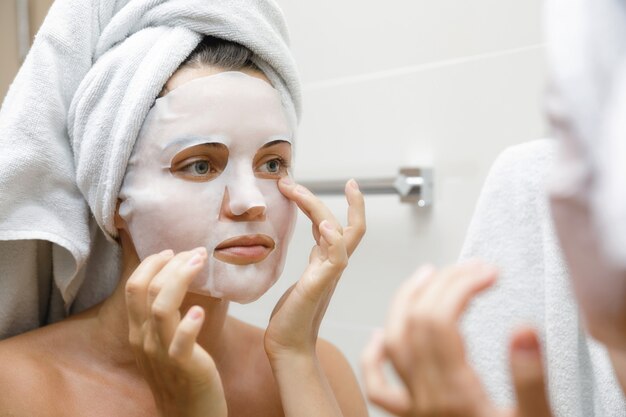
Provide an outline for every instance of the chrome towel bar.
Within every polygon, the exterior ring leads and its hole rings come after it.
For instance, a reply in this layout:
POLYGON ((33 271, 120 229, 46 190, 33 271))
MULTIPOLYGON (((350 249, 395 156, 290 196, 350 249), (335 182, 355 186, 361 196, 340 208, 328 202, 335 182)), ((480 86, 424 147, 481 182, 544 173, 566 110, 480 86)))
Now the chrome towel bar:
MULTIPOLYGON (((415 204, 420 207, 427 207, 432 205, 433 199, 433 173, 431 168, 408 167, 406 168, 401 168, 397 176, 392 178, 368 179, 356 179, 362 192, 366 195, 397 194, 402 202, 415 204)), ((316 194, 323 195, 344 195, 344 187, 347 180, 321 180, 319 181, 300 181, 300 183, 316 194)))

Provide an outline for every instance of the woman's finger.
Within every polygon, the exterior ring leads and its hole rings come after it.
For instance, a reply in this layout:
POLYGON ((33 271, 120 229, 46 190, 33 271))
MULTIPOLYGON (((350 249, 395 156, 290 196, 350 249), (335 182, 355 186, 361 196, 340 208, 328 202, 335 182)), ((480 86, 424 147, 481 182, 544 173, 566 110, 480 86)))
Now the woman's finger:
POLYGON ((404 345, 403 337, 405 330, 406 321, 412 308, 413 308, 420 293, 424 291, 431 285, 436 275, 435 268, 431 265, 424 265, 417 269, 413 274, 410 279, 406 280, 398 289, 391 303, 387 319, 387 338, 392 344, 397 342, 404 345))
POLYGON ((328 221, 323 221, 319 228, 321 235, 321 243, 317 248, 317 256, 323 256, 325 260, 318 262, 310 263, 305 270, 303 277, 306 282, 306 293, 312 302, 317 303, 325 294, 332 293, 336 284, 348 262, 348 257, 346 249, 343 243, 343 237, 336 228, 331 225, 328 221))
POLYGON ((319 232, 319 225, 317 225, 313 223, 311 223, 312 234, 317 245, 318 244, 320 243, 320 238, 321 236, 319 232))
POLYGON ((189 251, 183 251, 174 255, 153 278, 150 282, 148 288, 146 303, 149 312, 151 307, 161 290, 164 284, 175 271, 189 259, 193 254, 189 251))
POLYGON ((345 189, 345 193, 348 204, 348 217, 347 215, 348 224, 344 229, 344 235, 348 252, 351 256, 366 232, 365 204, 363 195, 360 191, 357 183, 353 178, 346 183, 345 189))
POLYGON ((180 366, 184 366, 191 358, 196 342, 204 321, 204 310, 198 306, 192 306, 187 312, 177 327, 168 351, 170 357, 180 366))
POLYGON ((454 369, 464 366, 465 362, 463 351, 463 344, 458 331, 458 320, 464 309, 476 293, 493 282, 496 273, 487 280, 483 272, 483 264, 479 262, 472 262, 463 265, 447 268, 437 274, 428 286, 416 296, 411 304, 407 324, 413 337, 414 349, 419 349, 421 353, 416 357, 420 359, 420 368, 424 370, 433 370, 436 374, 444 369, 454 369))
POLYGON ((452 287, 459 286, 465 288, 467 277, 473 278, 479 274, 482 278, 481 272, 485 265, 482 261, 476 260, 471 260, 458 265, 448 267, 440 271, 437 275, 437 277, 427 289, 420 294, 420 298, 415 305, 420 310, 428 313, 430 316, 438 318, 441 323, 444 319, 450 322, 456 322, 458 317, 454 316, 450 313, 450 308, 442 309, 442 303, 448 306, 453 305, 458 305, 460 301, 459 297, 468 297, 468 295, 459 290, 451 291, 452 287))
POLYGON ((328 220, 324 220, 319 227, 320 234, 327 244, 325 249, 327 257, 331 264, 335 266, 342 271, 347 266, 348 260, 348 256, 344 238, 341 233, 340 230, 333 226, 328 220))
POLYGON ((279 189, 286 197, 295 202, 302 212, 313 222, 317 228, 323 220, 328 220, 331 224, 339 229, 343 235, 342 227, 331 211, 323 203, 323 202, 310 191, 303 186, 296 184, 290 177, 283 177, 278 181, 279 189))
POLYGON ((510 365, 518 404, 516 417, 551 417, 552 415, 546 391, 546 386, 539 342, 536 332, 530 328, 523 328, 516 331, 513 336, 511 341, 510 356, 510 365))
POLYGON ((148 311, 146 307, 147 294, 149 284, 154 277, 169 261, 174 255, 173 251, 169 250, 165 250, 160 253, 148 257, 140 264, 126 282, 125 289, 125 296, 129 319, 129 334, 131 342, 140 342, 137 340, 143 324, 147 319, 148 315, 148 311))
POLYGON ((404 415, 410 410, 411 404, 410 396, 405 387, 391 385, 388 381, 384 373, 384 365, 387 359, 385 354, 383 330, 375 331, 370 341, 363 352, 361 360, 361 366, 365 390, 367 396, 371 402, 391 413, 397 415, 404 415))
POLYGON ((157 333, 161 341, 167 346, 170 342, 179 323, 180 319, 179 309, 184 298, 192 281, 204 264, 206 259, 207 253, 205 248, 197 248, 195 250, 182 254, 163 268, 161 272, 156 276, 154 280, 160 288, 156 297, 151 305, 151 313, 154 323, 154 329, 157 333))
POLYGON ((492 285, 495 281, 497 276, 497 269, 487 264, 480 264, 467 268, 463 268, 456 270, 450 274, 447 284, 441 288, 441 292, 437 298, 436 302, 438 306, 438 314, 442 317, 449 321, 458 321, 472 299, 479 293, 492 285))

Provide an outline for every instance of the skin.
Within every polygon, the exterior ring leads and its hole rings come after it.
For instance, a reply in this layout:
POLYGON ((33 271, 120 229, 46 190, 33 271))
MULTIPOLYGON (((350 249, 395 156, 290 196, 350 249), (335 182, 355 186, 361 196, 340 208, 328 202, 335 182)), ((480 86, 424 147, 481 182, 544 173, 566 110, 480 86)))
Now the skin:
MULTIPOLYGON (((367 416, 367 410, 354 375, 343 355, 333 346, 317 337, 319 326, 338 280, 365 231, 364 199, 354 180, 347 183, 348 225, 342 227, 329 210, 309 191, 287 178, 278 181, 280 191, 295 203, 311 219, 315 241, 306 270, 278 303, 266 329, 257 328, 228 316, 228 302, 187 292, 187 287, 206 259, 206 251, 202 249, 175 254, 168 250, 150 257, 140 263, 123 221, 116 215, 123 255, 123 271, 114 293, 102 303, 84 312, 57 323, 0 342, 0 417, 70 416, 174 416, 178 417, 249 416, 367 416)), ((194 78, 215 73, 216 68, 183 68, 172 77, 164 89, 165 93, 194 78)), ((252 220, 258 213, 253 209, 236 217, 240 221, 252 220)), ((223 204, 223 216, 236 216, 223 204)), ((262 74, 251 71, 250 75, 263 78, 262 74)))
POLYGON ((362 368, 367 395, 372 402, 394 415, 408 417, 446 416, 451 417, 552 417, 546 393, 543 369, 538 339, 534 330, 527 328, 520 329, 513 335, 510 345, 510 360, 511 372, 518 403, 514 409, 502 409, 495 406, 488 397, 475 371, 467 362, 462 337, 458 328, 459 319, 473 297, 493 284, 498 272, 491 266, 476 261, 438 271, 429 266, 421 268, 398 291, 392 304, 384 331, 376 333, 362 355, 362 368), (401 383, 397 385, 389 384, 383 372, 384 363, 391 364, 401 383))

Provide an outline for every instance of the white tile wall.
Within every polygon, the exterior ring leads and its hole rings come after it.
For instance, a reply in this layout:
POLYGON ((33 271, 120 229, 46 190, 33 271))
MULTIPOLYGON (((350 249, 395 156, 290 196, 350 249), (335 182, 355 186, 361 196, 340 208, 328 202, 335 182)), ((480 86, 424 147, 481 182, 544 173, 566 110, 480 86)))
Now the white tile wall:
POLYGON ((305 82, 371 72, 503 50, 536 44, 542 42, 540 27, 541 0, 475 0, 471 1, 453 0, 389 0, 385 1, 363 0, 277 0, 284 10, 290 29, 293 48, 305 82))
MULTIPOLYGON (((401 165, 430 164, 435 170, 435 203, 429 211, 402 204, 393 196, 367 196, 368 233, 341 281, 323 324, 322 335, 338 345, 358 371, 359 355, 372 329, 382 324, 394 289, 423 261, 441 265, 455 261, 484 177, 496 155, 509 145, 545 136, 542 106, 544 69, 540 0, 408 1, 319 0, 314 2, 279 0, 290 26, 294 50, 303 74, 305 109, 296 151, 296 173, 299 180, 308 179, 393 176, 401 165)), ((302 215, 298 222, 285 272, 275 287, 257 302, 246 306, 232 305, 233 314, 263 327, 279 295, 297 279, 304 268, 312 241, 309 222, 302 215)), ((324 197, 324 201, 344 219, 345 204, 342 198, 324 197)), ((386 415, 372 407, 372 416, 386 415)))

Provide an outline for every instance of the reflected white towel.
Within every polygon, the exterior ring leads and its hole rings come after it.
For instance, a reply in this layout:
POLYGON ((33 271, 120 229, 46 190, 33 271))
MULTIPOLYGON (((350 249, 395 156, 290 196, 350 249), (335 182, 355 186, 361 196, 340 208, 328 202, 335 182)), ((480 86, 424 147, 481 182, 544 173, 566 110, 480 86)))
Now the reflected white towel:
POLYGON ((144 118, 165 82, 206 34, 240 43, 252 50, 258 58, 256 62, 280 92, 287 111, 295 124, 300 106, 300 85, 293 58, 288 48, 288 37, 282 14, 272 0, 56 0, 37 35, 33 46, 9 91, 0 110, 0 269, 0 338, 62 318, 65 312, 80 310, 104 298, 115 285, 119 264, 113 219, 117 196, 131 150, 144 118))
POLYGON ((514 400, 508 365, 508 343, 511 332, 516 326, 525 323, 536 326, 542 335, 552 404, 556 417, 626 416, 626 404, 604 348, 585 334, 580 321, 576 301, 571 291, 569 279, 554 232, 549 209, 545 180, 554 163, 557 149, 556 141, 540 140, 508 148, 499 156, 491 169, 478 202, 461 255, 461 259, 480 258, 496 264, 501 272, 496 286, 475 300, 462 322, 470 359, 479 372, 491 396, 500 404, 512 404, 514 400))

